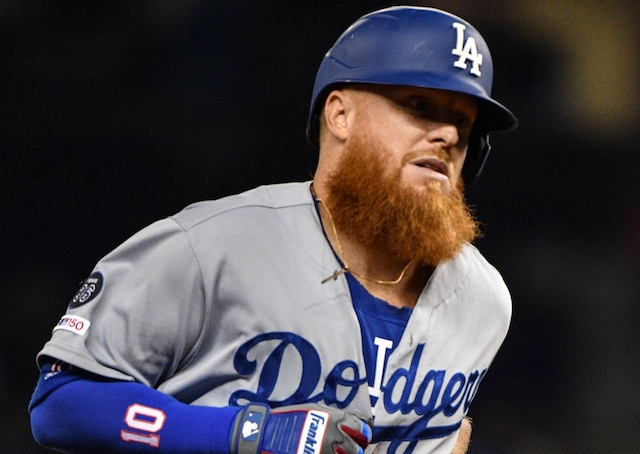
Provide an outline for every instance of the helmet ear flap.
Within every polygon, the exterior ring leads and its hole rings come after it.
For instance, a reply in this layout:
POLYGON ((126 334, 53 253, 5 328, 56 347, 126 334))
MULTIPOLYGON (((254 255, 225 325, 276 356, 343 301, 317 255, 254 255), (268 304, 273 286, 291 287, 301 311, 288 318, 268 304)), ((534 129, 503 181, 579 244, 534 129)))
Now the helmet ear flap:
POLYGON ((461 175, 466 188, 470 187, 480 176, 485 164, 491 149, 488 132, 479 130, 474 128, 469 137, 469 143, 466 158, 462 170, 461 175))

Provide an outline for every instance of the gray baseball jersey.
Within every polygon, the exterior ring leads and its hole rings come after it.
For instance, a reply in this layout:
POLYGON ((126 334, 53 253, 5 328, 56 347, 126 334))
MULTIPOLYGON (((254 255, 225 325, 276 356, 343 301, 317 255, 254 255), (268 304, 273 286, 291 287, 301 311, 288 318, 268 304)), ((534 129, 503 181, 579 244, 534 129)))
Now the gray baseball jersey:
MULTIPOLYGON (((242 194, 189 206, 178 214, 145 227, 97 263, 39 355, 57 358, 102 376, 139 381, 187 403, 212 406, 241 405, 258 400, 275 406, 314 401, 349 409, 362 417, 371 418, 372 412, 363 356, 361 334, 345 276, 322 282, 340 267, 323 231, 309 188, 309 182, 260 187, 242 194)), ((511 315, 511 299, 501 276, 472 245, 467 245, 455 259, 437 267, 413 310, 401 342, 388 358, 379 383, 374 432, 378 441, 368 451, 451 453, 458 428, 480 383, 506 335, 511 315)))

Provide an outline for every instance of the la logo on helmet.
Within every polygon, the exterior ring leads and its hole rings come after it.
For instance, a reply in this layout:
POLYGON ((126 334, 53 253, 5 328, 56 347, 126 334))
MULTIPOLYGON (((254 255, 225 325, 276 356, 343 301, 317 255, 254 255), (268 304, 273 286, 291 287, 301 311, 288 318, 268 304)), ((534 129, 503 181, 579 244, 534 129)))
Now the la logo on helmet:
POLYGON ((472 36, 467 38, 466 43, 464 40, 464 32, 466 28, 464 24, 455 22, 453 26, 457 31, 456 47, 452 50, 452 54, 458 56, 458 60, 454 62, 454 66, 462 69, 466 69, 467 65, 466 61, 469 60, 472 62, 470 73, 476 76, 481 76, 480 66, 482 65, 483 59, 483 54, 478 53, 475 39, 472 36))

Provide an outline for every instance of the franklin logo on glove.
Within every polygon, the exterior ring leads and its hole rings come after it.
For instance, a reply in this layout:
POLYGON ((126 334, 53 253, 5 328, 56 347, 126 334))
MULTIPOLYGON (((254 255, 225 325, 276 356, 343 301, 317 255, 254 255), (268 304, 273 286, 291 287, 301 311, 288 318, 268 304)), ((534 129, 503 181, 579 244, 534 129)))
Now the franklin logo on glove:
POLYGON ((301 438, 305 440, 304 445, 301 442, 297 454, 311 454, 320 453, 322 442, 324 438, 326 424, 329 417, 329 414, 325 412, 311 411, 307 416, 301 438))

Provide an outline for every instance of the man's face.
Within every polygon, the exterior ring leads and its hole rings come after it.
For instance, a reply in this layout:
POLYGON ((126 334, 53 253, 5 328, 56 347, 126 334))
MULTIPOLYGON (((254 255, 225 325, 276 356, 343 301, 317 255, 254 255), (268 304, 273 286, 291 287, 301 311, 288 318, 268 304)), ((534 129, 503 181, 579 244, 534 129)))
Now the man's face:
POLYGON ((399 260, 417 259, 423 263, 434 266, 455 256, 465 243, 474 241, 478 233, 478 226, 464 200, 460 174, 465 157, 469 131, 476 114, 475 102, 465 97, 441 97, 438 92, 431 96, 431 91, 388 88, 389 96, 362 92, 358 94, 356 118, 359 127, 352 129, 335 170, 326 181, 329 191, 328 204, 338 229, 356 238, 368 247, 385 251, 399 260), (458 122, 456 127, 448 119, 453 117, 458 122))
POLYGON ((387 170, 392 173, 400 170, 400 182, 403 187, 411 187, 418 191, 426 192, 428 186, 438 185, 442 193, 447 194, 458 184, 466 155, 470 131, 478 113, 477 102, 472 96, 460 93, 414 87, 374 85, 362 85, 352 91, 357 105, 354 127, 357 131, 356 137, 366 136, 388 155, 387 170))

